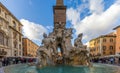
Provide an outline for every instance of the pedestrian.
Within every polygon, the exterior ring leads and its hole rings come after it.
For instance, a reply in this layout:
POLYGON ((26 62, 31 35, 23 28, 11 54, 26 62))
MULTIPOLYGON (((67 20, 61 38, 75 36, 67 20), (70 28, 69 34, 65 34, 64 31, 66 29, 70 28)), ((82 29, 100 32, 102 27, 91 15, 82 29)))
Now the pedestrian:
POLYGON ((120 56, 119 58, 119 66, 120 64, 120 56))
POLYGON ((117 57, 115 57, 115 64, 118 65, 119 63, 119 58, 117 57))
POLYGON ((15 63, 15 58, 12 59, 13 63, 14 65, 15 63))
POLYGON ((4 72, 3 63, 2 65, 3 61, 3 59, 4 58, 0 57, 0 73, 4 73, 4 72))
POLYGON ((2 58, 0 58, 0 69, 2 66, 2 58))
POLYGON ((114 60, 112 56, 110 59, 111 64, 115 63, 114 62, 114 60))

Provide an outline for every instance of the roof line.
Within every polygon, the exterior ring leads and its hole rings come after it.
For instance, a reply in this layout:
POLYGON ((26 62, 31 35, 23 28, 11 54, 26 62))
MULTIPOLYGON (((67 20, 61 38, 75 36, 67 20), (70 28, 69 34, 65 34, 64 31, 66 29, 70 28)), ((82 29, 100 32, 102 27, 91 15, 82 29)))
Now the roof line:
POLYGON ((11 10, 8 10, 0 1, 0 6, 1 6, 5 9, 6 9, 7 12, 17 21, 18 21, 19 24, 23 26, 19 20, 9 11, 11 10))

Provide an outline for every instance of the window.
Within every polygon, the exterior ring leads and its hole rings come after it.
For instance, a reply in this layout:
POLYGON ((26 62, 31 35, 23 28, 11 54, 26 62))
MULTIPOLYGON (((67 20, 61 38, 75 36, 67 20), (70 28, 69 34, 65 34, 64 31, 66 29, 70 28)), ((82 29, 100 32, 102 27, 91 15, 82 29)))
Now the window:
POLYGON ((0 7, 0 9, 0 14, 2 11, 0 7))
POLYGON ((103 54, 106 54, 106 52, 103 52, 103 54))
POLYGON ((21 51, 20 50, 19 55, 21 55, 21 51))
POLYGON ((29 45, 30 47, 30 43, 29 41, 29 45))
POLYGON ((16 39, 17 35, 17 33, 15 32, 13 32, 13 38, 16 39))
POLYGON ((103 39, 103 42, 106 42, 106 39, 103 39))
POLYGON ((111 37, 110 42, 113 42, 113 39, 111 37))
POLYGON ((103 46, 103 50, 106 50, 106 46, 103 46))
POLYGON ((5 18, 7 18, 7 13, 5 13, 5 18))
POLYGON ((2 23, 2 19, 0 17, 0 26, 2 23))
POLYGON ((19 31, 21 31, 21 27, 19 25, 19 31))
POLYGON ((18 56, 16 55, 17 51, 14 51, 14 56, 18 56))
POLYGON ((4 38, 4 45, 7 46, 6 41, 7 43, 7 38, 4 38))
POLYGON ((110 50, 113 50, 113 46, 110 46, 110 50))
POLYGON ((97 51, 99 51, 99 47, 98 46, 97 51))
POLYGON ((110 52, 110 55, 114 54, 112 53, 114 52, 110 52))
POLYGON ((99 40, 96 42, 99 43, 101 41, 99 40))
POLYGON ((8 42, 9 42, 8 38, 6 38, 6 44, 8 47, 8 42))
POLYGON ((17 48, 17 42, 15 40, 14 44, 14 48, 17 48))
POLYGON ((16 28, 16 24, 14 20, 13 23, 13 27, 16 28))
POLYGON ((19 44, 19 49, 21 49, 21 44, 19 44))
POLYGON ((4 45, 4 37, 3 33, 0 32, 0 45, 4 45))
POLYGON ((21 36, 19 34, 19 42, 21 42, 21 36))
POLYGON ((17 56, 15 53, 14 56, 17 56))

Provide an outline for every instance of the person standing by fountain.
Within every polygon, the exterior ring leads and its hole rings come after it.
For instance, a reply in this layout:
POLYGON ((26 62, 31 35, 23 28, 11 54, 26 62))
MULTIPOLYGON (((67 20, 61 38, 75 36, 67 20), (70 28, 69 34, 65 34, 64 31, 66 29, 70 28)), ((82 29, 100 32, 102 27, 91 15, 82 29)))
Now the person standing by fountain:
POLYGON ((2 58, 0 56, 0 73, 4 73, 4 70, 2 66, 2 58))
POLYGON ((2 66, 2 58, 0 58, 0 69, 2 66))
POLYGON ((115 64, 118 65, 119 63, 119 58, 117 57, 115 57, 115 64))
POLYGON ((120 64, 120 56, 119 58, 119 66, 120 64))

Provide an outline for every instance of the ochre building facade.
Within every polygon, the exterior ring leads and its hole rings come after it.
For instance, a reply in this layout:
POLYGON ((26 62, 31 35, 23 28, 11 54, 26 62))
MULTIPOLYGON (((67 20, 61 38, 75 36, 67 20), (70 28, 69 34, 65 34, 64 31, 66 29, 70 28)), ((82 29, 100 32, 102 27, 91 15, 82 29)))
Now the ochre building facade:
POLYGON ((117 31, 115 31, 116 33, 116 55, 120 55, 120 26, 118 26, 115 28, 113 29, 117 31))
POLYGON ((115 33, 111 33, 109 34, 100 36, 100 37, 93 39, 89 42, 90 55, 91 54, 93 56, 104 56, 115 55, 116 49, 116 37, 115 33))
POLYGON ((39 48, 39 46, 29 39, 27 38, 23 38, 23 56, 26 57, 36 57, 36 53, 38 48, 39 48))

